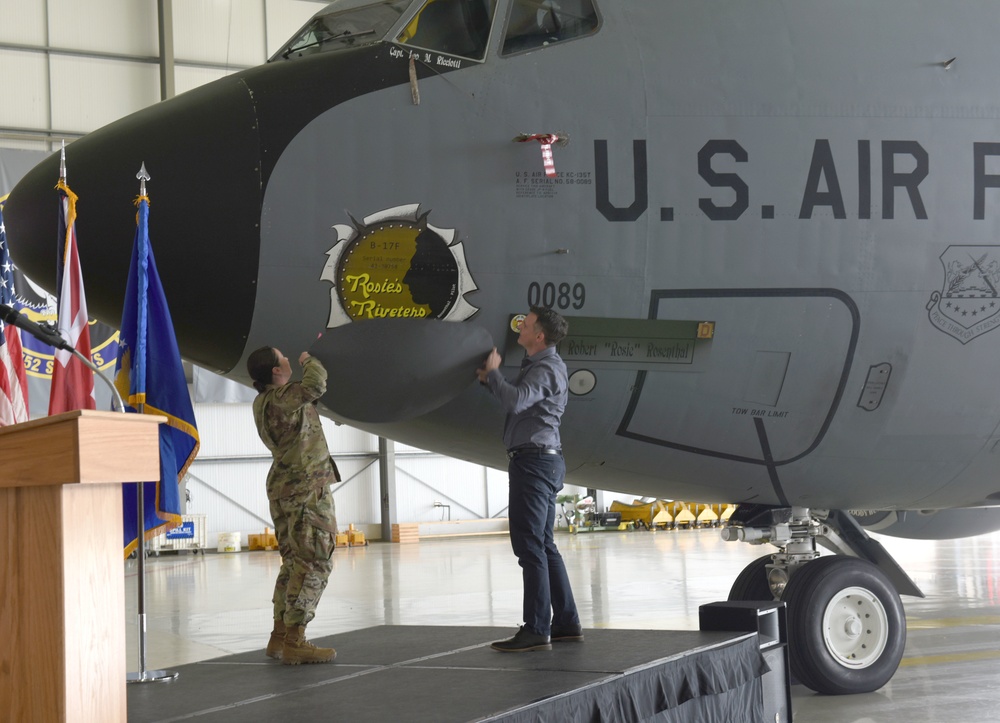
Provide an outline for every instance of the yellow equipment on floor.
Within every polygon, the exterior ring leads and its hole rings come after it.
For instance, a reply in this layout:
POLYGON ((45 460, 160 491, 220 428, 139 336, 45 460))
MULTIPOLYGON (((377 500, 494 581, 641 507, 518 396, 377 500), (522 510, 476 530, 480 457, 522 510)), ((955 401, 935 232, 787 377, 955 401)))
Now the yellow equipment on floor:
POLYGON ((337 532, 335 539, 336 547, 359 546, 364 546, 368 545, 364 532, 356 529, 352 522, 346 532, 337 532))
POLYGON ((278 546, 276 538, 270 528, 266 527, 263 534, 248 534, 248 546, 251 551, 256 550, 277 550, 278 546))
POLYGON ((611 502, 610 512, 616 512, 620 513, 620 519, 623 524, 631 522, 636 523, 640 523, 648 529, 652 526, 653 520, 655 503, 650 502, 648 503, 638 502, 631 504, 622 503, 616 500, 611 502))

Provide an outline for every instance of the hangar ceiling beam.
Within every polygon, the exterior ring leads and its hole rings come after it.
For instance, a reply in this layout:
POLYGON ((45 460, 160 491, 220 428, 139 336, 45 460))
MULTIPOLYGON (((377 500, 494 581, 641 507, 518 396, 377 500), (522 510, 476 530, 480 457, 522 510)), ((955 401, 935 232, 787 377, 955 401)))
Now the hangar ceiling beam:
POLYGON ((173 30, 173 0, 158 0, 158 24, 160 89, 161 101, 175 96, 174 66, 175 62, 174 53, 173 30))

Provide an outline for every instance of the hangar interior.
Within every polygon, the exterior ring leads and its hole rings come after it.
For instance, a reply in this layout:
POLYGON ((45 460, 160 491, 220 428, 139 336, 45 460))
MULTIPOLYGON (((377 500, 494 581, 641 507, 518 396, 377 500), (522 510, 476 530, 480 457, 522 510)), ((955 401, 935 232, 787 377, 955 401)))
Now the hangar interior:
MULTIPOLYGON (((0 0, 0 197, 37 161, 94 129, 164 99, 265 61, 326 2, 311 0, 0 0)), ((355 524, 374 544, 337 550, 331 584, 311 633, 316 639, 384 625, 514 627, 520 615, 520 574, 502 529, 507 491, 505 473, 401 445, 392 447, 397 485, 393 506, 397 521, 418 524, 462 523, 469 536, 390 545, 380 514, 380 467, 386 458, 386 445, 374 436, 324 420, 329 442, 345 479, 335 491, 340 525, 355 524)), ((189 381, 203 448, 185 481, 188 515, 203 515, 206 554, 173 551, 148 559, 149 662, 153 668, 183 667, 183 676, 197 675, 193 664, 261 651, 270 621, 269 593, 280 559, 275 550, 216 552, 221 538, 236 534, 243 548, 270 524, 262 483, 271 459, 255 435, 248 403, 253 393, 196 367, 189 381)), ((925 599, 906 598, 909 637, 903 665, 889 685, 875 693, 840 698, 819 696, 796 684, 791 687, 797 720, 850 722, 994 720, 1000 717, 1000 697, 994 684, 1000 672, 1000 537, 990 535, 956 541, 920 542, 883 538, 884 544, 928 595, 925 599)), ((762 553, 757 547, 724 544, 711 529, 670 532, 621 532, 559 536, 574 586, 580 593, 584 628, 600 630, 696 630, 699 606, 724 599, 739 569, 762 553)), ((137 568, 133 559, 124 563, 129 670, 137 668, 137 568)), ((598 492, 598 508, 632 496, 598 492)), ((150 196, 156 201, 156 168, 151 168, 150 196)), ((98 386, 99 403, 108 404, 107 393, 98 386)), ((566 494, 588 494, 584 489, 566 488, 566 494)), ((452 692, 439 691, 445 704, 452 692)), ((41 403, 32 416, 45 414, 41 403)))

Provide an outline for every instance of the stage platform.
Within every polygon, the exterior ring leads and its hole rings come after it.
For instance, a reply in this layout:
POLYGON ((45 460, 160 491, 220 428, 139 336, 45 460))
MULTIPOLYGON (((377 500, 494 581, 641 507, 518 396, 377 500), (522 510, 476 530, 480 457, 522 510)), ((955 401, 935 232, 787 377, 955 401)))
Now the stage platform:
POLYGON ((683 631, 587 630, 585 643, 554 643, 553 650, 513 654, 494 651, 488 645, 515 632, 510 628, 433 626, 380 626, 315 639, 314 644, 337 648, 338 656, 334 663, 286 666, 265 656, 263 649, 171 668, 180 675, 171 682, 134 683, 127 686, 129 723, 180 721, 252 723, 260 721, 330 720, 354 723, 505 721, 670 721, 715 720, 733 722, 766 720, 768 685, 762 681, 769 669, 754 633, 683 631))

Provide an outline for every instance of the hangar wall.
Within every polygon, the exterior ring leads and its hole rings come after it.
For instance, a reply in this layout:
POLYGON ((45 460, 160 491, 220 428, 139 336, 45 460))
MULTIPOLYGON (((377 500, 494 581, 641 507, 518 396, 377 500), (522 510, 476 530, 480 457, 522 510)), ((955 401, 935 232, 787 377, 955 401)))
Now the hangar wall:
POLYGON ((53 151, 62 139, 70 140, 161 100, 160 60, 169 63, 175 95, 244 68, 262 63, 326 3, 304 0, 63 0, 0 0, 0 147, 53 151), (161 8, 167 13, 172 44, 161 56, 158 19, 161 8))

